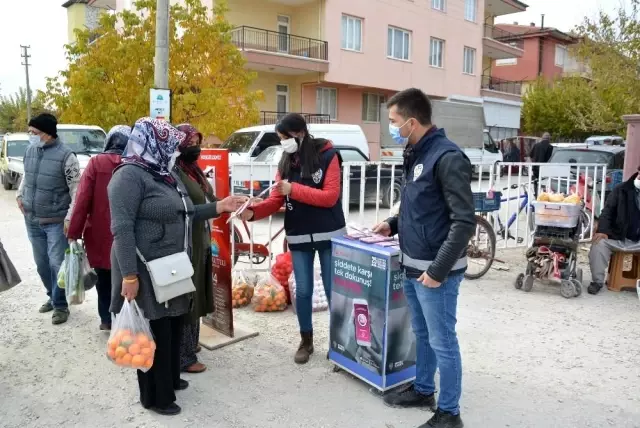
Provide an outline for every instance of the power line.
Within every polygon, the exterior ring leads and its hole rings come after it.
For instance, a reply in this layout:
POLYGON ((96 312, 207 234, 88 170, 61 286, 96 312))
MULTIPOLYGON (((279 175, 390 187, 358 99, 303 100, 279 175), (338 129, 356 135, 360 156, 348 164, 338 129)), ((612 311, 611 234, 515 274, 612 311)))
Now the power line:
POLYGON ((22 53, 21 57, 23 58, 24 62, 21 63, 25 68, 26 83, 27 101, 27 123, 31 120, 32 113, 31 104, 31 93, 29 75, 29 59, 31 56, 29 53, 30 46, 21 45, 22 53))

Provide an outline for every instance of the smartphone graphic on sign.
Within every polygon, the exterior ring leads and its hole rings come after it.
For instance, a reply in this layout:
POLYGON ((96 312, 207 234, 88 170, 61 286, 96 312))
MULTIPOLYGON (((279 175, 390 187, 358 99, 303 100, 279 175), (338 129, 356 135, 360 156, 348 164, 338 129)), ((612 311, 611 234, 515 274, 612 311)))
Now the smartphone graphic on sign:
POLYGON ((369 347, 371 346, 371 336, 370 319, 367 300, 362 299, 353 299, 354 311, 354 320, 357 345, 369 347))

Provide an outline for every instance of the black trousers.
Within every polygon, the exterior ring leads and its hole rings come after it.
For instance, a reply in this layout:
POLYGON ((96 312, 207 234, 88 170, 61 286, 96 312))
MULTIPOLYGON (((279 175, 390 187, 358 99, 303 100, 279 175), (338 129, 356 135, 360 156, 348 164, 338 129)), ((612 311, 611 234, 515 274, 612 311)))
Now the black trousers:
POLYGON ((102 323, 105 324, 111 325, 111 314, 109 310, 111 298, 111 291, 112 287, 111 282, 111 270, 108 269, 94 268, 98 279, 96 286, 98 297, 98 309, 100 318, 102 323))
POLYGON ((145 373, 139 370, 137 371, 140 394, 140 401, 144 408, 156 407, 164 408, 176 401, 175 390, 179 387, 180 373, 180 345, 182 330, 183 317, 168 317, 150 321, 150 327, 156 343, 156 348, 154 358, 154 363, 151 369, 145 373))

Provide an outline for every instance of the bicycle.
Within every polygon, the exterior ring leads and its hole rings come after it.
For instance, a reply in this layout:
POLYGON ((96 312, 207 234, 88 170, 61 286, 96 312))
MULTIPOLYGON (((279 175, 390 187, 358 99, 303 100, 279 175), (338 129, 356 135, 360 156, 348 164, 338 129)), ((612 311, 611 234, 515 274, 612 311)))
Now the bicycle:
MULTIPOLYGON (((266 244, 253 243, 253 247, 250 242, 253 240, 249 226, 247 221, 243 220, 241 222, 248 238, 248 242, 244 242, 244 237, 239 228, 235 224, 233 228, 234 248, 234 264, 236 264, 241 256, 246 256, 253 260, 253 264, 262 264, 271 254, 269 250, 269 244, 273 242, 279 236, 285 231, 284 226, 277 230, 274 235, 270 237, 266 244)), ((283 252, 288 252, 288 244, 285 237, 283 244, 283 252)), ((277 212, 284 212, 284 208, 282 208, 277 212)))
MULTIPOLYGON (((469 262, 464 275, 465 279, 478 279, 485 275, 491 267, 495 259, 496 241, 496 236, 492 225, 481 215, 476 214, 476 232, 471 238, 467 247, 466 255, 469 262), (471 268, 475 264, 477 259, 482 259, 486 262, 479 272, 474 273, 471 268), (482 236, 486 237, 487 249, 481 249, 482 236)), ((485 213, 499 210, 500 206, 500 192, 498 192, 490 199, 485 192, 478 192, 473 194, 476 213, 477 212, 485 213)))

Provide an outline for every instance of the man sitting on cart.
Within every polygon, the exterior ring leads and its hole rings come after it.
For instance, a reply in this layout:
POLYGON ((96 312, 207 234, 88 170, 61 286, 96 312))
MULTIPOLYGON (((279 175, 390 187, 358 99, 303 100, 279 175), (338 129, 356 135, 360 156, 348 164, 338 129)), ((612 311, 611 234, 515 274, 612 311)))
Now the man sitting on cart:
POLYGON ((589 255, 589 260, 592 277, 592 281, 588 288, 588 292, 593 295, 597 294, 603 287, 610 258, 613 251, 640 252, 640 186, 639 167, 637 172, 628 180, 615 187, 607 198, 600 217, 589 255))

